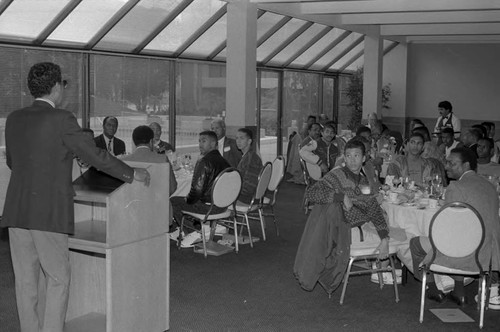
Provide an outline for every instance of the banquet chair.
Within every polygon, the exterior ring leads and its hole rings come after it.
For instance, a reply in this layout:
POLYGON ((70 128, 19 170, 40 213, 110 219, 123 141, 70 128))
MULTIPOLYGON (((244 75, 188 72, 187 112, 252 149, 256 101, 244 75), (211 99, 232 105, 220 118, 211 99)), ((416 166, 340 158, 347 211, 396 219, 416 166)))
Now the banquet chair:
MULTIPOLYGON (((211 190, 211 198, 210 207, 206 214, 187 211, 182 211, 183 215, 181 222, 178 243, 180 247, 184 225, 185 217, 189 216, 193 219, 201 221, 201 235, 203 246, 203 252, 206 259, 207 255, 207 241, 203 227, 207 222, 212 222, 220 219, 235 218, 232 214, 228 207, 232 205, 234 207, 236 200, 240 193, 242 185, 242 180, 239 171, 235 168, 230 167, 221 172, 214 181, 211 190), (211 213, 214 207, 226 209, 220 213, 211 213)), ((214 234, 215 223, 212 227, 210 234, 210 241, 214 234)), ((238 252, 238 248, 236 245, 236 252, 238 252)))
POLYGON ((343 304, 348 283, 350 276, 377 273, 379 282, 380 289, 382 289, 384 284, 382 272, 390 272, 392 273, 395 296, 395 302, 399 303, 399 296, 395 264, 395 259, 398 251, 401 246, 408 246, 408 241, 397 241, 393 239, 390 239, 389 244, 389 258, 390 266, 382 267, 377 257, 379 253, 374 253, 379 243, 369 242, 363 242, 363 234, 361 228, 357 228, 352 228, 350 233, 358 232, 359 229, 359 235, 360 241, 352 241, 350 248, 349 260, 346 272, 344 276, 342 292, 340 299, 340 304, 343 304), (353 262, 360 260, 369 261, 376 261, 375 268, 370 264, 371 268, 364 268, 361 270, 352 271, 353 262))
POLYGON ((254 196, 249 204, 238 201, 233 205, 228 208, 234 212, 235 219, 234 224, 235 242, 238 246, 237 225, 241 225, 240 236, 242 235, 243 229, 246 226, 251 247, 253 247, 253 241, 250 226, 249 219, 256 220, 260 220, 263 240, 266 241, 265 222, 263 215, 263 198, 270 181, 272 173, 272 164, 268 161, 263 167, 259 175, 256 191, 254 196), (238 217, 242 219, 241 223, 237 221, 238 217))
POLYGON ((429 226, 429 238, 432 249, 432 257, 427 264, 420 264, 423 271, 419 322, 423 322, 426 288, 427 272, 465 276, 474 276, 480 279, 478 292, 479 296, 478 306, 480 310, 480 316, 479 327, 483 328, 484 313, 486 300, 486 279, 489 267, 483 267, 479 261, 479 252, 484 242, 485 234, 485 229, 483 220, 478 211, 468 204, 461 202, 452 202, 444 205, 440 209, 433 217, 429 226), (449 266, 451 260, 454 267, 449 266), (467 268, 467 266, 474 266, 474 268, 467 268), (461 268, 455 268, 462 264, 461 268))
POLYGON ((274 206, 276 202, 277 192, 278 194, 278 188, 284 176, 285 164, 283 156, 279 155, 281 156, 276 157, 272 164, 272 171, 270 180, 267 188, 267 192, 270 193, 271 197, 263 196, 263 202, 262 206, 263 210, 263 217, 272 216, 275 225, 276 231, 277 236, 279 236, 279 230, 277 221, 274 210, 274 206), (266 208, 270 209, 270 213, 265 213, 266 208))
POLYGON ((320 179, 321 177, 321 169, 319 167, 313 167, 300 157, 300 164, 303 172, 304 180, 306 187, 304 191, 303 204, 304 213, 307 215, 311 209, 312 208, 305 196, 306 190, 316 181, 320 179))

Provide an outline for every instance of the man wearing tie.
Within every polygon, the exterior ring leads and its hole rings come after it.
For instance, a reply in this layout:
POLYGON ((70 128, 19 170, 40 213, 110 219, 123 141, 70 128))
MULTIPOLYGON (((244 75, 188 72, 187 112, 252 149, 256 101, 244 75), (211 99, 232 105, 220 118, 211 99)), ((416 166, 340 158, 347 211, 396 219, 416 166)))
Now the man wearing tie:
POLYGON ((225 122, 221 119, 214 119, 211 124, 211 130, 216 133, 218 141, 217 147, 220 153, 223 157, 229 163, 231 167, 237 168, 239 163, 242 158, 242 153, 238 149, 235 140, 226 136, 226 129, 225 122))
POLYGON ((111 154, 116 156, 120 155, 125 154, 126 150, 124 141, 116 137, 115 136, 118 126, 118 121, 116 117, 110 116, 104 117, 103 126, 103 133, 95 138, 94 139, 97 147, 107 150, 111 154))

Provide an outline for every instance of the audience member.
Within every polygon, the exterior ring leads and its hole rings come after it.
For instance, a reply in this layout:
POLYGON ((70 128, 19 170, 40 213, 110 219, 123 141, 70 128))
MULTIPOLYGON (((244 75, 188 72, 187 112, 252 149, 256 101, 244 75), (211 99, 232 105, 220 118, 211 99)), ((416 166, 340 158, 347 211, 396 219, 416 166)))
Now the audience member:
POLYGON ((325 114, 320 114, 319 117, 319 124, 323 126, 329 121, 329 119, 327 115, 325 114))
POLYGON ((115 156, 121 155, 126 153, 125 142, 115 136, 118 126, 118 121, 116 117, 112 116, 106 116, 103 121, 103 134, 100 135, 94 138, 95 143, 97 147, 107 150, 111 154, 115 156))
POLYGON ((221 119, 214 119, 211 124, 211 130, 216 133, 218 141, 218 150, 225 160, 226 159, 230 166, 236 168, 240 161, 242 156, 241 151, 238 150, 235 140, 226 136, 226 127, 225 122, 221 119))
POLYGON ((440 134, 445 127, 453 128, 455 134, 455 138, 459 138, 461 130, 461 122, 459 118, 452 112, 452 104, 448 101, 441 101, 438 105, 438 110, 440 115, 437 120, 435 125, 434 132, 440 134))
POLYGON ((336 161, 340 154, 339 150, 333 141, 335 134, 335 129, 333 125, 327 123, 321 131, 321 138, 313 141, 301 148, 299 153, 305 162, 317 165, 321 168, 322 175, 326 174, 330 170, 336 165, 336 161))
POLYGON ((488 132, 486 127, 481 124, 475 124, 470 127, 473 128, 477 129, 481 132, 481 136, 480 138, 488 137, 488 132))
POLYGON ((135 151, 128 155, 123 156, 120 160, 127 161, 134 161, 152 163, 169 163, 169 196, 174 193, 177 188, 177 183, 172 165, 166 156, 158 153, 153 150, 153 142, 155 135, 153 129, 149 126, 142 125, 137 127, 133 130, 132 137, 133 142, 136 147, 135 151))
POLYGON ((334 137, 332 141, 334 145, 338 148, 340 155, 344 153, 343 152, 345 148, 346 141, 344 138, 337 135, 337 122, 336 124, 333 120, 329 120, 331 121, 326 122, 323 127, 327 126, 327 125, 332 127, 334 131, 334 137))
MULTIPOLYGON (((197 162, 195 166, 190 192, 186 197, 175 196, 170 198, 172 205, 173 215, 176 222, 180 224, 182 217, 182 211, 186 211, 198 213, 207 213, 211 206, 206 203, 211 203, 211 190, 213 183, 216 178, 222 171, 230 166, 228 162, 221 155, 217 148, 218 140, 216 133, 212 131, 204 131, 199 134, 199 145, 201 157, 197 162)), ((192 247, 202 236, 196 231, 187 235, 183 240, 181 244, 182 247, 192 247)), ((211 211, 214 213, 221 213, 223 210, 214 206, 211 211)))
POLYGON ((478 141, 477 149, 477 153, 478 159, 477 158, 478 167, 477 172, 479 175, 496 176, 496 177, 500 176, 500 164, 491 161, 491 156, 493 155, 494 143, 491 138, 483 138, 478 141))
MULTIPOLYGON (((446 170, 449 177, 457 180, 451 182, 446 191, 445 203, 460 201, 469 204, 477 210, 481 216, 485 225, 484 241, 479 254, 479 261, 486 271, 491 264, 492 271, 498 271, 500 259, 498 249, 498 241, 500 237, 499 202, 495 187, 485 179, 476 174, 477 162, 476 155, 469 149, 463 147, 453 149, 447 161, 446 170)), ((432 248, 428 237, 421 236, 411 239, 410 244, 415 276, 421 280, 422 275, 419 268, 423 262, 428 262, 432 256, 432 248)), ((468 302, 465 295, 463 277, 456 276, 454 290, 450 293, 450 297, 456 304, 463 305, 468 302)), ((437 289, 436 285, 431 274, 428 284, 427 298, 443 303, 445 295, 437 289)), ((498 284, 491 287, 491 299, 498 301, 498 284)), ((459 267, 465 270, 475 270, 476 265, 468 267, 459 267)))
POLYGON ((397 156, 388 166, 387 175, 398 177, 408 177, 410 181, 414 181, 415 184, 419 185, 423 184, 424 179, 430 178, 434 175, 440 175, 444 179, 443 171, 438 166, 438 162, 432 158, 423 158, 421 155, 424 145, 424 137, 419 132, 413 132, 410 137, 406 148, 407 154, 397 156))
POLYGON ((476 128, 469 128, 463 132, 461 136, 461 141, 463 142, 464 146, 472 150, 476 153, 476 158, 477 156, 477 143, 480 138, 482 138, 482 131, 476 128))
MULTIPOLYGON (((104 150, 97 148, 91 138, 83 132, 73 113, 56 107, 61 105, 64 98, 64 84, 59 66, 50 62, 34 64, 29 71, 27 81, 29 91, 35 99, 32 105, 8 114, 5 126, 6 158, 7 166, 12 170, 0 226, 9 228, 10 251, 15 279, 16 300, 21 331, 63 331, 68 303, 70 287, 71 271, 68 242, 68 234, 74 234, 74 191, 71 179, 74 154, 84 161, 125 182, 141 181, 149 185, 150 174, 144 169, 133 169, 104 150), (39 278, 43 274, 45 279, 42 287, 39 278)), ((2 322, 2 329, 9 329, 9 322, 2 322)))
POLYGON ((444 128, 442 132, 441 131, 441 136, 443 143, 439 146, 441 155, 444 155, 445 161, 449 156, 451 150, 457 147, 462 147, 463 145, 462 143, 454 138, 454 133, 452 128, 444 128))
POLYGON ((421 127, 426 125, 419 119, 413 119, 410 121, 409 130, 410 128, 410 133, 416 128, 421 127))
POLYGON ((258 178, 263 166, 262 161, 258 154, 256 152, 253 143, 253 134, 251 130, 247 128, 240 128, 236 135, 236 143, 239 149, 243 152, 243 156, 237 168, 242 178, 242 188, 239 196, 238 201, 248 204, 250 203, 255 194, 258 182, 258 178))
POLYGON ((308 133, 308 136, 303 139, 299 146, 299 148, 301 148, 306 145, 310 143, 311 141, 319 139, 321 136, 321 132, 322 128, 320 124, 318 123, 313 123, 309 125, 307 133, 308 133))
MULTIPOLYGON (((365 138, 371 142, 371 130, 369 127, 365 126, 360 126, 356 131, 356 136, 360 137, 360 136, 365 138)), ((370 150, 367 150, 367 154, 368 152, 370 150)))
POLYGON ((162 140, 161 141, 162 128, 160 124, 156 122, 152 122, 149 126, 153 131, 154 132, 153 147, 153 151, 157 153, 158 154, 165 154, 170 151, 174 152, 175 150, 172 145, 162 140))
POLYGON ((420 133, 424 138, 424 146, 423 151, 421 155, 424 158, 434 158, 439 160, 444 163, 444 158, 439 147, 436 143, 431 140, 431 137, 428 128, 424 126, 422 126, 420 127, 415 128, 413 132, 420 133))
MULTIPOLYGON (((370 155, 368 152, 371 148, 371 141, 362 136, 356 136, 350 140, 359 141, 364 144, 365 148, 365 160, 362 167, 362 171, 368 180, 371 188, 371 192, 375 193, 379 191, 380 187, 379 177, 380 171, 380 165, 374 163, 374 159, 370 155)), ((345 161, 343 160, 344 156, 342 155, 343 164, 338 166, 345 166, 345 161)))
POLYGON ((487 136, 485 137, 488 137, 494 140, 495 138, 495 123, 493 122, 486 121, 481 123, 481 125, 485 127, 487 131, 487 136))

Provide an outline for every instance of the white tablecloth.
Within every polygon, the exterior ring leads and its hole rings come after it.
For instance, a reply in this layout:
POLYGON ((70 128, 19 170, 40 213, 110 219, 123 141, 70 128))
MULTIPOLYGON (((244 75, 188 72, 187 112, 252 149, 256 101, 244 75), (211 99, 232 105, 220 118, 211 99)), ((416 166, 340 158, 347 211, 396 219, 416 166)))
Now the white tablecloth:
POLYGON ((180 196, 184 197, 187 196, 190 190, 193 175, 192 171, 188 171, 182 168, 174 172, 177 182, 177 188, 175 192, 170 196, 172 197, 176 196, 180 196))

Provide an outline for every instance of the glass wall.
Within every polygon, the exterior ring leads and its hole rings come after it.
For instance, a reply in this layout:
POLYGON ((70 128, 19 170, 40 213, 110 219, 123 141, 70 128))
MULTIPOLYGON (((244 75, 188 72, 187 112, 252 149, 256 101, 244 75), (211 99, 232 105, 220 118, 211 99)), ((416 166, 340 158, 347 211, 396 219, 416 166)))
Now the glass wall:
POLYGON ((118 118, 119 126, 115 136, 125 141, 127 154, 133 151, 132 136, 132 132, 135 127, 157 121, 162 127, 162 139, 168 141, 169 119, 169 71, 170 61, 142 58, 115 56, 92 55, 90 59, 90 128, 94 130, 95 136, 102 134, 103 119, 107 116, 114 116, 118 118))
MULTIPOLYGON (((260 149, 261 157, 263 162, 272 161, 276 158, 278 152, 277 145, 279 122, 279 83, 280 72, 264 71, 261 72, 260 88, 261 94, 256 98, 260 98, 260 149)), ((288 140, 284 142, 287 144, 288 140)))
POLYGON ((198 134, 204 130, 210 130, 211 121, 216 118, 220 118, 225 119, 226 113, 225 107, 226 101, 226 74, 225 65, 209 64, 190 62, 184 62, 178 64, 176 76, 176 128, 175 137, 178 156, 182 154, 191 154, 194 161, 199 155, 198 140, 198 134))

